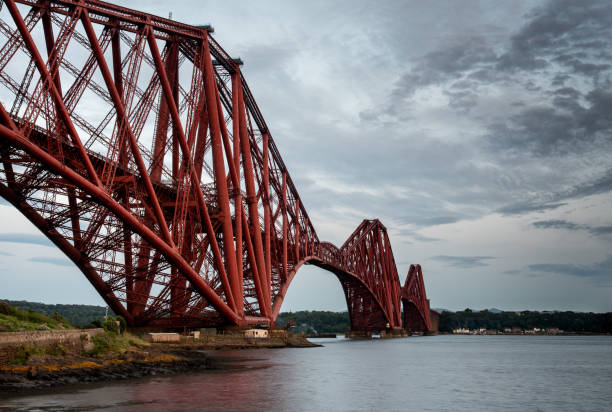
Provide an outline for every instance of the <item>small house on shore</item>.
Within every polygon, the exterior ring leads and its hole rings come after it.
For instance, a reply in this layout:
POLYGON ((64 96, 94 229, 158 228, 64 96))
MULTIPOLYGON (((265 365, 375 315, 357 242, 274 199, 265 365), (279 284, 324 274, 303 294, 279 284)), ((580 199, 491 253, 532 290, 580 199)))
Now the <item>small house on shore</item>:
POLYGON ((268 330, 264 329, 248 329, 244 331, 244 336, 247 338, 268 338, 269 336, 268 330))

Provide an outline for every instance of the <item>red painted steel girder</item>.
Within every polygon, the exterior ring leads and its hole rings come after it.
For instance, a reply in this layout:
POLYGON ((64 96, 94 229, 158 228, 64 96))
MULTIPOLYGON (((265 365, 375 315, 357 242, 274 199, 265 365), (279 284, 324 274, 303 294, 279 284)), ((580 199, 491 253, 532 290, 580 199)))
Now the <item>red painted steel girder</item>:
POLYGON ((386 228, 377 220, 364 220, 341 248, 320 241, 239 66, 212 37, 210 27, 199 28, 95 0, 6 0, 0 10, 0 194, 18 209, 77 265, 109 306, 131 324, 177 327, 274 323, 289 285, 302 263, 315 264, 336 274, 343 287, 354 330, 401 329, 403 295, 386 228))

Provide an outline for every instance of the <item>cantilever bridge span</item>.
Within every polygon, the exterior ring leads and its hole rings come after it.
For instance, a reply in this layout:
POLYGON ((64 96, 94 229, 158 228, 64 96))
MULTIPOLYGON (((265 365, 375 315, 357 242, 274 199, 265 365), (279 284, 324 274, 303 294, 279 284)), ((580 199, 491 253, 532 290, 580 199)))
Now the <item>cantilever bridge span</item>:
POLYGON ((289 285, 301 264, 313 264, 333 272, 342 284, 354 330, 407 329, 413 331, 430 330, 429 309, 420 266, 411 266, 404 286, 400 282, 386 229, 378 220, 364 220, 340 248, 319 239, 261 113, 240 70, 241 60, 231 58, 212 37, 210 26, 195 27, 95 0, 4 0, 0 9, 0 195, 13 205, 75 263, 114 312, 124 317, 130 325, 180 327, 274 323, 289 285))

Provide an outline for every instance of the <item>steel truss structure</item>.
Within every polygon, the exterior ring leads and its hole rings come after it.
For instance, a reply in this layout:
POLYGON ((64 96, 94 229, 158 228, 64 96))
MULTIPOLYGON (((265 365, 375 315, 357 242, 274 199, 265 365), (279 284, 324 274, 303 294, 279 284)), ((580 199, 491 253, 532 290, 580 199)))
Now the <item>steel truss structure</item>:
POLYGON ((95 0, 5 0, 0 12, 0 195, 19 210, 74 262, 110 307, 132 326, 156 325, 175 328, 220 325, 274 324, 289 284, 302 264, 314 264, 335 273, 344 288, 353 330, 407 329, 425 331, 429 329, 429 307, 419 266, 411 267, 405 286, 401 287, 386 228, 377 220, 364 220, 341 248, 320 241, 260 111, 240 70, 241 61, 232 59, 211 36, 212 28, 191 26, 95 0))

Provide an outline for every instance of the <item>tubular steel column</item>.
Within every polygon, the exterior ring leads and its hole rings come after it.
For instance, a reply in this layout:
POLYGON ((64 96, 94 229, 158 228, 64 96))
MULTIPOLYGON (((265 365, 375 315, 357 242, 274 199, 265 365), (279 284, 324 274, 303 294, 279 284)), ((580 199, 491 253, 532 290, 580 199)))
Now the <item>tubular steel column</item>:
MULTIPOLYGON (((223 215, 223 244, 225 252, 224 255, 229 277, 232 298, 234 307, 240 312, 242 307, 242 288, 239 282, 237 269, 231 216, 229 208, 229 200, 223 156, 223 151, 220 133, 219 118, 215 115, 218 111, 216 97, 216 86, 214 82, 214 73, 208 44, 205 40, 204 45, 204 65, 205 87, 207 106, 212 114, 209 118, 212 142, 213 160, 213 168, 215 175, 215 181, 217 189, 218 202, 223 215)), ((178 112, 175 117, 178 119, 178 112)), ((230 162, 234 159, 227 159, 230 162)))
POLYGON ((258 281, 265 292, 263 305, 261 305, 261 314, 265 317, 270 317, 271 306, 269 298, 270 294, 269 287, 267 280, 266 266, 264 256, 259 216, 257 205, 257 198, 254 181, 253 170, 253 163, 251 153, 249 134, 247 128, 245 107, 241 88, 241 92, 239 97, 240 121, 240 138, 246 189, 247 191, 247 204, 249 212, 249 219, 250 225, 249 230, 244 233, 249 233, 254 242, 254 250, 257 263, 258 281))

